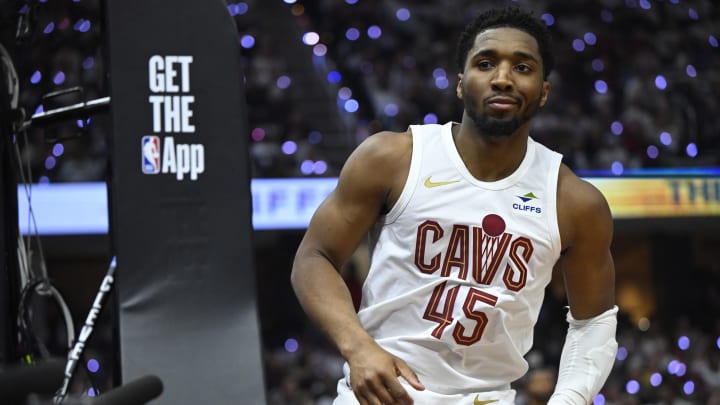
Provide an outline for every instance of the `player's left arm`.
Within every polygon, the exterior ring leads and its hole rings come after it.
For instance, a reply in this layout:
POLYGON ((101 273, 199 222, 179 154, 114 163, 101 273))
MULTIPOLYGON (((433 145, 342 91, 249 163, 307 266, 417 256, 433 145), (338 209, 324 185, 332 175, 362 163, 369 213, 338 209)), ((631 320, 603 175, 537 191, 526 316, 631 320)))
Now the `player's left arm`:
POLYGON ((613 235, 613 224, 610 209, 604 196, 591 184, 575 176, 567 167, 563 166, 558 187, 558 217, 563 247, 563 252, 558 264, 563 276, 569 307, 567 316, 568 331, 563 348, 556 387, 549 404, 589 404, 603 386, 613 366, 617 347, 615 337, 617 325, 617 308, 615 304, 615 276, 614 265, 610 249, 613 235))
POLYGON ((591 184, 567 172, 559 183, 558 213, 563 244, 563 252, 558 264, 564 279, 567 297, 571 313, 575 319, 586 319, 597 315, 613 307, 615 300, 615 277, 614 264, 610 249, 613 236, 613 221, 607 201, 598 189, 591 184))

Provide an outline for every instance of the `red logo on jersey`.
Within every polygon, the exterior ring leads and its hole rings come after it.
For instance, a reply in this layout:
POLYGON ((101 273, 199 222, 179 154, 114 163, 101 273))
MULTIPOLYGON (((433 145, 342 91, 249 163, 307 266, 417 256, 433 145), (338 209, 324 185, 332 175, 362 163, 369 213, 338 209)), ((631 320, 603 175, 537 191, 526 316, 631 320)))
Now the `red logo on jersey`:
MULTIPOLYGON (((424 274, 435 274, 439 269, 441 278, 450 278, 455 270, 458 279, 467 280, 469 273, 478 284, 489 285, 493 282, 503 262, 503 258, 507 257, 502 279, 506 287, 512 291, 519 291, 525 286, 527 279, 528 265, 534 249, 531 239, 519 237, 513 239, 513 235, 505 232, 506 224, 502 217, 494 214, 484 216, 481 227, 455 224, 449 229, 445 229, 436 221, 427 220, 418 226, 415 251, 415 265, 424 274), (442 252, 429 257, 427 251, 441 240, 446 232, 450 232, 447 245, 442 252)), ((456 285, 449 288, 447 279, 433 289, 422 318, 439 324, 431 333, 435 338, 440 339, 445 329, 453 323, 452 336, 457 344, 468 346, 479 341, 489 320, 487 314, 475 307, 484 304, 493 307, 497 304, 498 297, 474 287, 469 287, 462 306, 464 318, 456 321, 453 315, 456 301, 462 285, 456 285), (467 320, 475 322, 472 328, 468 324, 467 320)))
POLYGON ((442 277, 449 277, 457 269, 457 279, 467 280, 469 273, 478 284, 490 285, 495 278, 506 256, 508 260, 502 274, 504 285, 512 291, 518 291, 524 287, 527 280, 528 264, 534 249, 531 239, 524 237, 513 238, 512 234, 504 232, 506 228, 505 222, 499 215, 489 214, 482 220, 482 227, 454 224, 451 229, 445 229, 437 221, 427 220, 418 226, 415 253, 415 265, 422 273, 433 274, 439 270, 442 277), (451 232, 445 250, 431 257, 427 255, 428 248, 438 243, 447 232, 451 232))

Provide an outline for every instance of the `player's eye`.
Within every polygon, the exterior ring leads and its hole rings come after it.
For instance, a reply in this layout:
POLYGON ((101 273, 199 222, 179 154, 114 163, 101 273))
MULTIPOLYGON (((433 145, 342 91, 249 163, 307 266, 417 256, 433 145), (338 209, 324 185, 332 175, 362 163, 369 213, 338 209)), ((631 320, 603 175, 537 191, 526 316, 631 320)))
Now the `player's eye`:
POLYGON ((490 61, 486 60, 482 60, 477 63, 478 68, 485 70, 488 69, 492 68, 493 64, 490 61))

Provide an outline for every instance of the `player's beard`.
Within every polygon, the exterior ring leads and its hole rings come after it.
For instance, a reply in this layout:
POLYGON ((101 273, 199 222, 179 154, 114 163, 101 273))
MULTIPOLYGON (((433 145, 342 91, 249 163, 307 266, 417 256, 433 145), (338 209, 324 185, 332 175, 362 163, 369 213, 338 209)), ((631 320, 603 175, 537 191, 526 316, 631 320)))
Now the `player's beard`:
POLYGON ((516 114, 507 118, 495 118, 484 112, 479 108, 477 99, 469 95, 464 88, 462 90, 464 107, 467 115, 471 119, 479 133, 493 137, 505 137, 510 136, 531 119, 537 112, 540 107, 541 100, 540 97, 531 104, 524 114, 516 114))

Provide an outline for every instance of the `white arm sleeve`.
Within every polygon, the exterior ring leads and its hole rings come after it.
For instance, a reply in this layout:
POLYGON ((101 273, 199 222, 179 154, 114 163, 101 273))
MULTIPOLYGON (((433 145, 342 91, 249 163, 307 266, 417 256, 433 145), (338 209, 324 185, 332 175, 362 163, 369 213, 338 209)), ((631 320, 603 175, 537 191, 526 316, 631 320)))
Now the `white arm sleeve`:
POLYGON ((584 320, 575 320, 569 311, 567 315, 569 326, 566 338, 561 355, 557 384, 548 405, 561 405, 572 404, 583 405, 592 403, 594 396, 600 391, 608 377, 613 366, 618 347, 615 337, 617 326, 617 318, 618 306, 592 318, 584 320))

